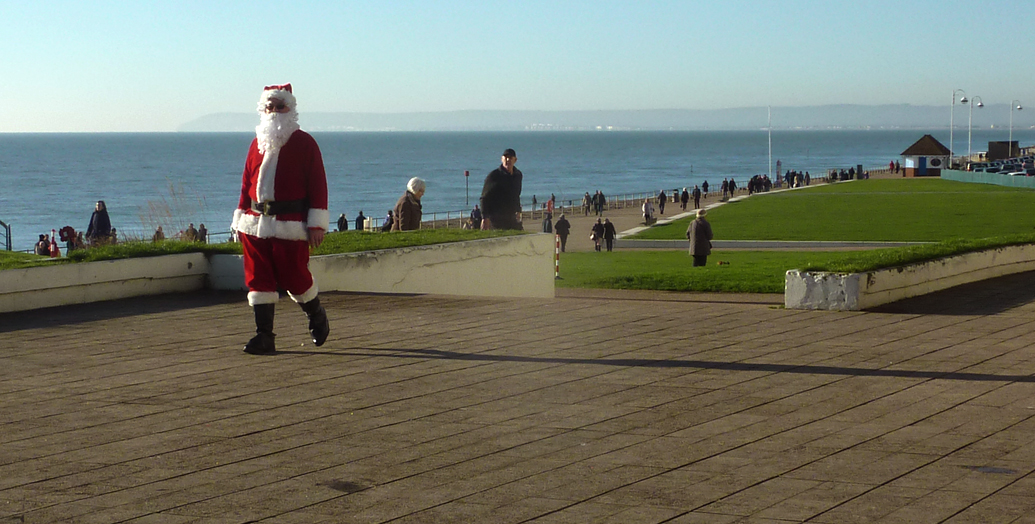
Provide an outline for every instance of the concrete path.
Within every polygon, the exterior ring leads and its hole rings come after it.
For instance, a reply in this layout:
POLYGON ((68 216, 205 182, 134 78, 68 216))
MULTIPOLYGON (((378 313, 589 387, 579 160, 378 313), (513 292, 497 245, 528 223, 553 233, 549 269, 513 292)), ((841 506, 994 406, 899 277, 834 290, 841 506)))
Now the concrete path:
POLYGON ((0 316, 0 522, 37 523, 469 523, 896 523, 1035 523, 1035 274, 1022 274, 890 306, 881 312, 845 313, 784 310, 762 296, 567 291, 553 301, 324 294, 334 331, 322 349, 305 343, 303 313, 285 299, 277 311, 279 355, 253 358, 238 349, 250 335, 251 313, 240 294, 170 295, 0 316))

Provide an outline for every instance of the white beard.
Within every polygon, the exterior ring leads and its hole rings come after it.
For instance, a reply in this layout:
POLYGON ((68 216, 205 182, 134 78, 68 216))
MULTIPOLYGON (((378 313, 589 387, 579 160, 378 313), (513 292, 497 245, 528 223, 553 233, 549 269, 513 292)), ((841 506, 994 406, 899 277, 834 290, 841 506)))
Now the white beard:
POLYGON ((256 128, 256 136, 258 143, 258 150, 262 153, 278 150, 287 142, 292 134, 299 129, 297 112, 293 109, 286 113, 260 113, 260 123, 256 128))

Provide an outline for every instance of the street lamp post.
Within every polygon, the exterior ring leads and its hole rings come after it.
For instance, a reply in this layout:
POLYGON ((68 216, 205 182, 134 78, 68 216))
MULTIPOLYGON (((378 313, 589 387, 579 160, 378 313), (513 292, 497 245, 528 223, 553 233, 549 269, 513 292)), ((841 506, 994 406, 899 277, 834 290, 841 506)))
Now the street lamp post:
POLYGON ((952 92, 952 99, 950 107, 950 152, 949 167, 952 168, 952 160, 954 152, 953 143, 954 119, 954 106, 956 102, 956 97, 957 93, 961 93, 963 95, 960 100, 961 104, 966 104, 968 101, 964 90, 960 89, 954 89, 952 92))
POLYGON ((970 101, 970 109, 968 121, 968 155, 967 160, 968 162, 972 161, 971 137, 972 129, 972 117, 974 102, 977 101, 977 107, 983 107, 983 103, 980 96, 973 96, 970 101))
POLYGON ((1009 156, 1013 158, 1012 137, 1012 117, 1015 107, 1018 111, 1024 109, 1020 104, 1020 100, 1012 100, 1010 104, 1010 128, 1009 135, 1008 148, 1010 149, 1009 156))

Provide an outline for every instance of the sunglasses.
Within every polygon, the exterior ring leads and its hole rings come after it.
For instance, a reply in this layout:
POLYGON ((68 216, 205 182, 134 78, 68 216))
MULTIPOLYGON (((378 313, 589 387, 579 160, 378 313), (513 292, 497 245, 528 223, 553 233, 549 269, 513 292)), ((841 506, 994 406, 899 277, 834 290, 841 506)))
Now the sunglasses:
POLYGON ((274 105, 275 104, 268 104, 266 107, 267 110, 275 110, 280 111, 285 110, 287 106, 282 103, 274 105))

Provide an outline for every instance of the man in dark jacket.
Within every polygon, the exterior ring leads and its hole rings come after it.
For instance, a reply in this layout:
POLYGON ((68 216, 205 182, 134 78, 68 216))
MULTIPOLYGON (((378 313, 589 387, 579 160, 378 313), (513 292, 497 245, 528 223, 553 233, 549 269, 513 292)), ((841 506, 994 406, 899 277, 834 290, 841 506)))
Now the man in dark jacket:
POLYGON ((713 237, 712 230, 709 223, 705 220, 706 210, 700 208, 697 212, 697 218, 691 222, 686 234, 689 241, 689 253, 693 258, 693 267, 705 266, 707 257, 710 253, 711 247, 711 241, 713 237))
POLYGON ((425 192, 426 186, 424 181, 419 178, 415 177, 408 180, 407 189, 403 196, 397 202, 394 209, 394 221, 391 227, 391 231, 403 231, 416 230, 420 229, 422 213, 421 199, 425 192))
POLYGON ((487 176, 484 182, 480 203, 483 217, 482 229, 523 229, 520 219, 521 206, 520 201, 523 173, 514 166, 517 160, 515 150, 506 148, 501 157, 501 165, 487 176))
POLYGON ((355 229, 358 231, 364 231, 364 223, 366 219, 361 209, 358 215, 355 219, 355 229))
POLYGON ((566 247, 566 241, 570 233, 571 224, 562 213, 554 226, 556 233, 560 238, 561 246, 561 251, 564 252, 566 247))
POLYGON ((609 220, 605 218, 603 228, 603 237, 605 241, 606 245, 606 251, 611 252, 613 248, 613 244, 616 237, 616 230, 613 224, 609 220))

